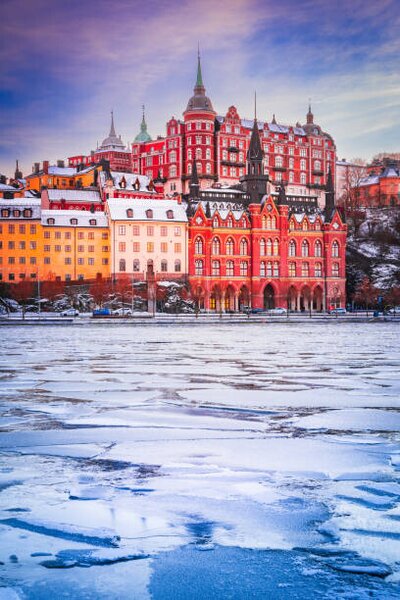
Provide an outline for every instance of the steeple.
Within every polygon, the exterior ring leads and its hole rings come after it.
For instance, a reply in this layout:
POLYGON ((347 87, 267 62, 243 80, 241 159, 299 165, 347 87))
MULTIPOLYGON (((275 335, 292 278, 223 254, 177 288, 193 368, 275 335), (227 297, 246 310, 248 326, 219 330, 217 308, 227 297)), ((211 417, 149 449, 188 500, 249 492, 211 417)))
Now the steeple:
POLYGON ((216 114, 213 108, 212 104, 210 100, 206 95, 206 89, 203 82, 200 53, 198 48, 197 65, 197 73, 196 80, 193 92, 193 96, 189 100, 185 113, 193 111, 210 112, 216 114))
POLYGON ((111 110, 111 125, 110 130, 109 137, 116 137, 116 134, 114 125, 113 110, 111 110))
POLYGON ((16 163, 16 167, 14 177, 16 179, 22 179, 23 177, 22 171, 19 168, 19 162, 17 158, 16 163))
POLYGON ((199 189, 200 189, 196 162, 197 161, 193 160, 191 177, 189 187, 189 198, 192 200, 197 200, 199 197, 199 189))
POLYGON ((254 114, 254 118, 249 147, 246 158, 247 162, 247 172, 245 176, 241 178, 241 181, 245 190, 250 197, 250 203, 259 203, 265 194, 268 180, 268 176, 263 174, 263 158, 264 154, 262 149, 256 113, 256 97, 255 95, 254 114))
POLYGON ((151 137, 147 130, 147 124, 145 118, 145 107, 146 106, 142 105, 142 119, 140 127, 140 131, 136 137, 135 136, 134 142, 144 142, 151 141, 151 137))
POLYGON ((308 112, 306 116, 307 120, 307 124, 313 124, 314 122, 314 116, 311 109, 311 99, 309 99, 309 107, 308 112))
POLYGON ((335 210, 335 193, 332 172, 330 166, 329 168, 325 189, 325 218, 327 222, 331 221, 333 214, 335 210))

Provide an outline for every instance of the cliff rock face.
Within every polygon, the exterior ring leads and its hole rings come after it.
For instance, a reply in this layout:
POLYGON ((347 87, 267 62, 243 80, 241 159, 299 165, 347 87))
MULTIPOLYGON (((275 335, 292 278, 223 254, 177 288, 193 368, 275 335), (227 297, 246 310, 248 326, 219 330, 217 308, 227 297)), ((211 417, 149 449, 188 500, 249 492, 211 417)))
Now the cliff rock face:
POLYGON ((389 291, 394 287, 400 286, 400 206, 390 208, 382 208, 368 209, 358 212, 356 220, 351 217, 348 218, 349 231, 347 247, 347 285, 349 297, 353 294, 356 287, 364 277, 368 277, 375 286, 384 291, 389 291))

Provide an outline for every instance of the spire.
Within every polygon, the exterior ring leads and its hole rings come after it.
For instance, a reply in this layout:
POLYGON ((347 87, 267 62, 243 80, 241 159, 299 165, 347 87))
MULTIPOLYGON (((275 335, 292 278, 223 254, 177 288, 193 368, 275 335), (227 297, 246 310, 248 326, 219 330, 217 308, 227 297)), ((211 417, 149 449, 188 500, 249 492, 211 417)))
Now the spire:
POLYGON ((257 120, 257 101, 256 90, 254 93, 254 119, 257 120))
POLYGON ((309 98, 309 106, 307 116, 307 124, 313 124, 314 115, 313 114, 311 108, 311 98, 309 98))
POLYGON ((275 124, 277 123, 275 115, 275 112, 273 115, 272 123, 275 124))
POLYGON ((203 85, 201 66, 200 52, 199 43, 198 46, 198 58, 197 75, 195 89, 198 88, 204 88, 204 92, 205 91, 204 84, 203 85))
POLYGON ((14 178, 17 179, 22 179, 23 177, 22 171, 19 168, 19 162, 17 158, 16 162, 16 166, 14 178))
POLYGON ((327 222, 331 221, 335 208, 335 194, 332 171, 330 165, 329 168, 325 189, 325 217, 327 222))
POLYGON ((189 187, 189 198, 192 200, 198 199, 199 195, 199 189, 200 189, 198 176, 197 169, 197 165, 195 160, 193 160, 192 165, 192 170, 190 182, 189 187))
POLYGON ((261 169, 260 169, 263 157, 263 153, 261 145, 257 119, 255 117, 254 121, 250 140, 249 149, 247 154, 248 168, 254 167, 257 162, 257 169, 255 170, 252 168, 248 171, 254 174, 259 173, 261 174, 261 169))
POLYGON ((147 130, 147 124, 145 118, 145 106, 143 103, 142 108, 142 119, 140 127, 140 131, 136 137, 135 136, 134 142, 144 142, 151 141, 151 137, 147 130))
POLYGON ((111 110, 111 125, 110 130, 109 137, 116 137, 116 134, 114 125, 113 110, 111 110))

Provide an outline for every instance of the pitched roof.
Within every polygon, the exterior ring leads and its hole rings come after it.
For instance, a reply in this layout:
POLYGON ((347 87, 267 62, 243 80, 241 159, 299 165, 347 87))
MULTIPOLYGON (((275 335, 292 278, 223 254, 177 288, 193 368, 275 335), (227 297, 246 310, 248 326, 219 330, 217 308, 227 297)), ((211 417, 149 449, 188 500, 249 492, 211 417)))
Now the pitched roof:
POLYGON ((112 220, 146 221, 150 223, 159 221, 174 222, 187 222, 187 217, 185 207, 172 200, 146 198, 142 199, 110 199, 107 201, 108 211, 112 220), (153 211, 153 217, 149 218, 145 212, 149 209, 153 211), (127 217, 127 209, 131 209, 133 213, 133 217, 127 217), (172 211, 173 217, 168 219, 167 211, 172 211))

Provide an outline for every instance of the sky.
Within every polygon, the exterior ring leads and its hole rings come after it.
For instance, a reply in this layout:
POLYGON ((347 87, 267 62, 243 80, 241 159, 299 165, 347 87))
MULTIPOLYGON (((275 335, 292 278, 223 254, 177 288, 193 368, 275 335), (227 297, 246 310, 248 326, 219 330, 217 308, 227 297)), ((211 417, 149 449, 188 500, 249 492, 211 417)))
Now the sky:
POLYGON ((139 130, 142 103, 145 107, 149 133, 154 137, 165 134, 165 123, 173 115, 180 118, 195 83, 198 42, 201 50, 203 77, 207 92, 218 114, 225 114, 229 106, 235 105, 242 117, 253 117, 253 90, 257 90, 258 117, 270 121, 274 112, 279 123, 304 123, 310 97, 316 122, 335 139, 339 158, 370 157, 379 152, 400 151, 400 15, 398 0, 95 0, 2 0, 0 10, 0 173, 12 175, 17 157, 25 175, 31 172, 33 162, 51 161, 89 152, 109 134, 111 108, 114 112, 116 130, 125 143, 131 142, 139 130))

